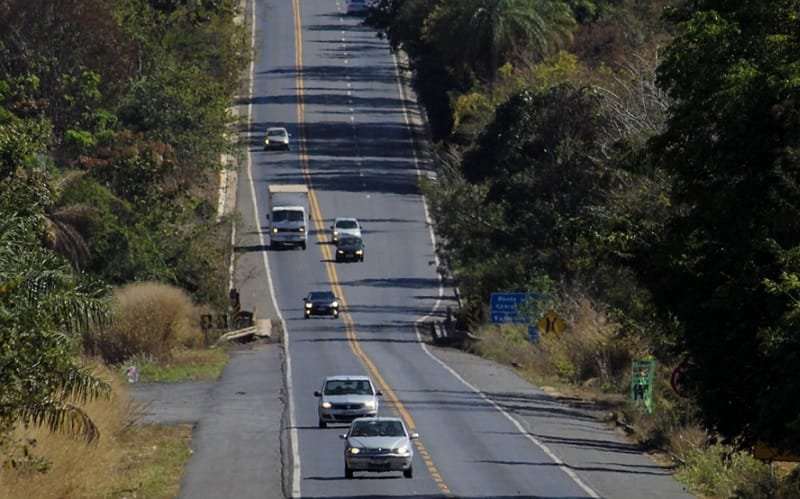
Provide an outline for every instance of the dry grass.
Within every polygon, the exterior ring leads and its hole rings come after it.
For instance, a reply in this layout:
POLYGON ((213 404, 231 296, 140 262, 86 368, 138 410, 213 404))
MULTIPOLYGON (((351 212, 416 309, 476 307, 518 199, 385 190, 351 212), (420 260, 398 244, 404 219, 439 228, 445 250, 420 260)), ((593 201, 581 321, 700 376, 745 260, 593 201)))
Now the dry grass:
POLYGON ((136 424, 137 410, 127 397, 124 389, 110 371, 101 365, 96 365, 96 374, 114 387, 114 398, 90 401, 83 407, 100 429, 100 439, 91 445, 59 433, 51 433, 44 428, 16 426, 11 436, 19 442, 29 442, 28 448, 33 455, 45 459, 50 465, 46 473, 24 472, 7 467, 0 468, 0 499, 33 498, 71 498, 134 497, 121 491, 143 491, 146 486, 151 486, 149 494, 136 493, 137 497, 174 497, 178 490, 180 474, 189 455, 188 440, 189 428, 161 428, 143 427, 136 424), (160 447, 173 454, 166 459, 156 460, 146 454, 157 453, 160 447), (152 487, 146 477, 155 474, 163 474, 161 479, 172 483, 157 483, 152 487))
POLYGON ((118 364, 138 355, 165 361, 170 359, 174 350, 179 346, 196 347, 202 345, 203 337, 199 323, 200 311, 185 291, 170 285, 149 282, 130 284, 115 291, 115 308, 113 324, 105 330, 88 333, 84 338, 84 344, 88 354, 100 356, 108 365, 118 364))

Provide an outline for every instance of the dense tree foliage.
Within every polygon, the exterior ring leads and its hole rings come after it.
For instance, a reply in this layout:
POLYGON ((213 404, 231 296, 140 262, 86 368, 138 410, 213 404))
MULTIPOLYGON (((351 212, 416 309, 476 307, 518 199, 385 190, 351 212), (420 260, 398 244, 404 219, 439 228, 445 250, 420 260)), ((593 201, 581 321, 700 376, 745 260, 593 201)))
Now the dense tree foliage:
POLYGON ((800 344, 795 319, 797 307, 794 285, 798 270, 796 257, 800 243, 799 219, 800 133, 798 53, 800 45, 797 23, 800 7, 795 1, 734 2, 700 1, 672 14, 680 24, 679 34, 667 49, 658 77, 674 100, 666 130, 653 141, 654 157, 674 178, 670 218, 638 263, 661 307, 680 321, 684 331, 680 342, 695 363, 696 397, 708 425, 728 437, 761 438, 800 449, 800 380, 792 371, 800 344), (740 375, 731 378, 733 365, 740 375))

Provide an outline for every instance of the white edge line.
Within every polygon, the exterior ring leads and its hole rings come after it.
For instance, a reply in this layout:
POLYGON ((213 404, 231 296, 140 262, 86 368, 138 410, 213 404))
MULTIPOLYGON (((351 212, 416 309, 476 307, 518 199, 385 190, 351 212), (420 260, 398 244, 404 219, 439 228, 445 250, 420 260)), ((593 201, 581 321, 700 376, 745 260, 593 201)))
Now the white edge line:
MULTIPOLYGON (((275 291, 269 267, 267 251, 262 251, 263 262, 272 303, 282 327, 283 336, 281 340, 285 361, 285 384, 287 392, 287 399, 289 418, 289 434, 292 457, 291 484, 291 497, 301 497, 300 488, 300 458, 297 431, 295 423, 295 403, 294 405, 291 359, 288 346, 288 330, 284 319, 278 306, 275 296, 275 291)), ((252 172, 252 147, 248 143, 247 150, 247 168, 251 199, 253 204, 254 218, 257 228, 260 218, 252 172)), ((248 140, 253 136, 252 123, 252 102, 254 83, 254 57, 250 63, 249 101, 248 108, 248 140)), ((251 15, 251 54, 255 53, 256 11, 256 5, 253 1, 251 15)), ((263 231, 258 231, 261 248, 266 248, 263 231)))
MULTIPOLYGON (((419 332, 419 328, 415 327, 415 333, 422 350, 432 359, 453 375, 456 379, 475 393, 499 412, 514 425, 521 434, 538 447, 567 475, 592 498, 601 498, 596 492, 579 478, 575 472, 568 466, 547 446, 527 431, 517 419, 512 416, 475 386, 467 381, 453 369, 437 357, 431 353, 421 336, 419 332)), ((412 149, 413 159, 418 180, 422 177, 412 129, 411 128, 408 110, 403 100, 405 93, 401 81, 399 67, 396 55, 392 53, 398 87, 405 124, 409 132, 412 149)), ((434 252, 434 262, 438 270, 440 261, 435 251, 435 236, 432 222, 424 195, 421 195, 425 218, 434 252)), ((414 323, 422 322, 432 316, 440 306, 444 292, 443 276, 437 271, 439 285, 437 298, 430 312, 424 316, 417 319, 414 323)))

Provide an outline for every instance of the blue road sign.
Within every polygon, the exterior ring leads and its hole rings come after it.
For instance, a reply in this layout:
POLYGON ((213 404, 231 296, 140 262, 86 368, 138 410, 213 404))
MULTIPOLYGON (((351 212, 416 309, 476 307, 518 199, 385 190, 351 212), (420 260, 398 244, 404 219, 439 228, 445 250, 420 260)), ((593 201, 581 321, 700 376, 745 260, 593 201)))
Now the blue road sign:
POLYGON ((536 301, 541 296, 536 293, 506 293, 496 292, 491 294, 490 301, 490 307, 491 323, 496 324, 508 323, 521 324, 530 323, 532 308, 536 301), (522 305, 529 307, 527 311, 528 315, 518 312, 522 305))

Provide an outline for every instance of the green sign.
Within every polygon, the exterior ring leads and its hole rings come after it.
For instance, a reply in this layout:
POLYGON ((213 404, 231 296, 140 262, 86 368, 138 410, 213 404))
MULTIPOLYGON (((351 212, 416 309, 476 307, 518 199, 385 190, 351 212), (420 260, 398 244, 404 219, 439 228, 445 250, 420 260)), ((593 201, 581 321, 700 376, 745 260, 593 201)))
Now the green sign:
POLYGON ((653 412, 653 388, 655 368, 656 364, 654 359, 644 359, 642 360, 635 360, 633 364, 631 386, 631 400, 636 405, 643 405, 649 414, 653 412))

